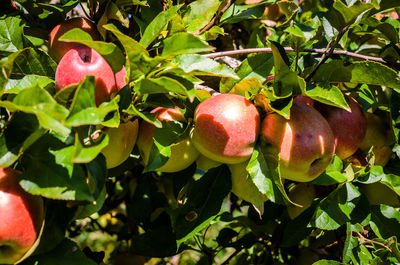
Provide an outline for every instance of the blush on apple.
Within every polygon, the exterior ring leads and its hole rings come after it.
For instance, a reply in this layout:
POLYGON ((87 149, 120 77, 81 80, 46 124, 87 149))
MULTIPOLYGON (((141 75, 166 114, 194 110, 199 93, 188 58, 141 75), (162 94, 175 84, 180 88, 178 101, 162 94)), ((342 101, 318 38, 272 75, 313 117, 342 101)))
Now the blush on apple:
POLYGON ((323 118, 321 114, 312 107, 302 103, 294 102, 290 111, 290 119, 286 120, 283 116, 273 113, 266 116, 262 123, 261 134, 262 139, 266 144, 266 148, 262 150, 266 157, 274 156, 277 160, 277 154, 280 153, 280 170, 282 178, 303 182, 311 181, 320 175, 330 163, 333 157, 334 151, 334 136, 328 122, 323 118), (271 153, 271 144, 276 151, 271 153))
POLYGON ((59 41, 58 39, 63 35, 70 30, 75 28, 79 28, 86 32, 86 33, 90 34, 93 40, 99 40, 99 35, 96 28, 96 25, 87 19, 82 17, 75 17, 62 22, 62 23, 53 28, 54 29, 50 32, 49 39, 49 53, 58 63, 64 55, 71 49, 75 49, 84 46, 84 45, 78 43, 68 42, 59 41))
POLYGON ((24 256, 31 248, 34 244, 38 236, 44 217, 44 207, 42 197, 32 195, 24 191, 19 185, 17 177, 20 172, 10 168, 0 168, 0 254, 0 264, 14 264, 24 256))
POLYGON ((260 119, 259 114, 255 106, 243 96, 232 94, 221 94, 207 99, 198 105, 195 112, 194 125, 191 132, 191 138, 194 145, 204 156, 221 163, 233 164, 243 162, 249 159, 254 149, 254 146, 258 136, 260 124, 260 119))
POLYGON ((109 100, 111 94, 116 92, 124 86, 126 85, 126 71, 124 66, 115 76, 109 65, 100 54, 93 49, 92 49, 85 46, 69 50, 63 57, 57 66, 55 78, 57 90, 60 90, 70 85, 79 83, 83 81, 87 75, 95 76, 95 101, 97 106, 104 102, 109 100))
POLYGON ((366 120, 360 107, 356 101, 352 98, 347 102, 349 103, 350 111, 317 102, 315 102, 314 106, 327 120, 335 136, 336 152, 335 150, 336 155, 342 159, 347 158, 356 152, 366 133, 366 120))
MULTIPOLYGON (((183 139, 171 146, 171 150, 170 156, 167 162, 162 166, 155 170, 161 172, 177 172, 182 170, 190 166, 197 158, 199 154, 189 138, 183 139)), ((144 165, 148 164, 151 148, 154 142, 153 137, 155 126, 151 124, 146 122, 142 122, 140 126, 139 133, 137 141, 137 145, 143 160, 142 160, 144 165)), ((163 121, 179 121, 186 122, 185 118, 179 110, 178 108, 165 108, 159 107, 151 111, 151 113, 157 113, 158 120, 163 121)))

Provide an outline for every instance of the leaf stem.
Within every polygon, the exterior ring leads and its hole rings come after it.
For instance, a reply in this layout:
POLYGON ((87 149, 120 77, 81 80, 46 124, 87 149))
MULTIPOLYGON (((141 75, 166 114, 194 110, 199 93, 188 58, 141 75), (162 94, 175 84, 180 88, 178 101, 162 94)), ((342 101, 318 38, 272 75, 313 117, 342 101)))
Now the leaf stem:
POLYGON ((204 33, 206 31, 212 27, 226 10, 230 7, 233 2, 232 0, 229 0, 226 6, 222 8, 220 12, 218 12, 214 18, 203 28, 195 33, 197 35, 204 33))

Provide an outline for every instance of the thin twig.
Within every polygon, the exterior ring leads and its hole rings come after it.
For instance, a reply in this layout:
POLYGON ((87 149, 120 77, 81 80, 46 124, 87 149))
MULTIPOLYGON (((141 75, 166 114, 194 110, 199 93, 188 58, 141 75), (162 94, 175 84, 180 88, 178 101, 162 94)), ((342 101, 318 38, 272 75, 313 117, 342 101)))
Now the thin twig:
MULTIPOLYGON (((212 59, 225 56, 232 56, 253 53, 268 53, 272 52, 272 48, 252 48, 248 49, 244 49, 218 52, 202 55, 205 57, 212 59)), ((334 50, 332 53, 334 54, 347 56, 356 58, 366 60, 374 61, 382 63, 387 63, 384 59, 377 57, 363 55, 347 51, 341 50, 334 50)), ((323 54, 327 51, 324 49, 313 49, 307 48, 300 51, 302 52, 313 53, 319 53, 323 54)), ((289 47, 284 47, 285 52, 296 52, 293 48, 289 47)))
POLYGON ((305 79, 306 82, 310 81, 311 79, 316 73, 321 65, 327 61, 333 54, 338 43, 343 36, 348 30, 350 26, 349 25, 345 27, 340 31, 333 44, 330 41, 326 49, 327 53, 326 51, 322 56, 320 61, 314 69, 305 79), (328 50, 329 48, 329 52, 328 50))
POLYGON ((231 6, 232 2, 232 0, 229 0, 226 6, 219 12, 216 15, 206 26, 194 34, 201 34, 203 33, 212 27, 226 10, 231 6))

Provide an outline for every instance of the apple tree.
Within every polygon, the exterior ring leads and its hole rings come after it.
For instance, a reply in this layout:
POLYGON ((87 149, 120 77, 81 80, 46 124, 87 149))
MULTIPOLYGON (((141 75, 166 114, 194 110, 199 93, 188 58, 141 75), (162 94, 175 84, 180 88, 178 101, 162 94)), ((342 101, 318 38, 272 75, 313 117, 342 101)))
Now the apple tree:
POLYGON ((0 19, 0 264, 42 265, 149 264, 303 264, 329 265, 350 264, 399 264, 400 209, 400 151, 399 140, 400 118, 400 0, 209 0, 1 0, 0 19))

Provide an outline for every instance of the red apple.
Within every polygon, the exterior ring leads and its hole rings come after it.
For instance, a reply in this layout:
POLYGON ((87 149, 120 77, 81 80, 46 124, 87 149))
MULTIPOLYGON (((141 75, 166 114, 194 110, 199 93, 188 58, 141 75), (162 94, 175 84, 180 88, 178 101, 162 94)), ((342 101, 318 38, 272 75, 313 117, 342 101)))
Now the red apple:
POLYGON ((14 264, 23 257, 25 253, 29 251, 37 239, 44 217, 44 207, 42 197, 32 195, 24 191, 19 185, 17 177, 21 172, 8 168, 0 168, 0 254, 0 264, 14 264))
POLYGON ((273 113, 266 116, 262 123, 261 135, 262 139, 266 143, 266 148, 263 149, 263 153, 267 157, 275 156, 277 160, 277 154, 280 153, 280 170, 282 178, 303 182, 311 181, 320 175, 330 163, 333 157, 334 151, 334 137, 331 129, 329 125, 319 112, 312 107, 302 103, 294 102, 290 111, 290 119, 286 120, 283 116, 273 113), (271 151, 271 146, 274 147, 275 152, 271 151))
POLYGON ((124 162, 129 156, 133 149, 135 145, 139 129, 138 120, 136 120, 123 123, 121 123, 118 128, 109 128, 107 132, 109 139, 109 144, 100 152, 105 156, 106 160, 106 164, 107 168, 113 168, 118 166, 124 162))
POLYGON ((317 102, 315 102, 315 107, 327 120, 334 134, 335 138, 336 149, 335 153, 342 159, 347 158, 356 152, 366 133, 366 121, 362 111, 358 103, 352 98, 348 102, 351 110, 349 111, 340 108, 327 105, 317 102))
POLYGON ((95 77, 95 101, 97 106, 101 104, 101 103, 110 99, 110 95, 126 85, 126 71, 124 67, 115 75, 109 65, 100 54, 93 49, 84 46, 78 48, 69 50, 64 56, 59 63, 56 70, 55 80, 57 89, 60 90, 70 85, 82 82, 87 75, 91 75, 95 77))
MULTIPOLYGON (((188 136, 188 138, 182 140, 171 146, 171 151, 170 156, 167 162, 162 166, 155 170, 161 172, 175 172, 180 171, 186 168, 192 164, 197 158, 199 154, 193 145, 188 136)), ((153 135, 155 126, 149 123, 142 122, 140 126, 138 138, 137 143, 138 148, 143 160, 142 160, 144 165, 147 165, 148 163, 151 147, 153 144, 153 135)), ((165 108, 159 107, 151 111, 158 114, 157 118, 161 121, 179 121, 186 122, 185 118, 179 110, 178 108, 165 108)))
POLYGON ((314 106, 314 100, 311 98, 307 96, 305 96, 299 95, 294 98, 293 102, 298 102, 303 103, 310 106, 314 106))
POLYGON ((198 105, 195 112, 194 123, 191 133, 191 138, 194 145, 204 156, 221 163, 233 164, 243 162, 249 159, 254 149, 254 146, 258 136, 260 124, 260 119, 259 114, 255 106, 243 96, 232 94, 219 94, 219 95, 209 98, 198 105))
POLYGON ((59 41, 58 39, 63 35, 70 30, 75 28, 79 28, 86 32, 90 34, 93 40, 99 40, 99 35, 96 28, 96 25, 87 19, 82 17, 75 17, 62 22, 62 23, 53 28, 54 29, 50 32, 49 39, 49 53, 58 63, 64 55, 71 49, 75 49, 84 45, 78 43, 68 42, 59 41))

